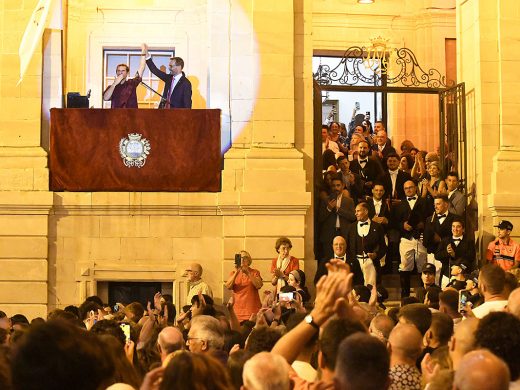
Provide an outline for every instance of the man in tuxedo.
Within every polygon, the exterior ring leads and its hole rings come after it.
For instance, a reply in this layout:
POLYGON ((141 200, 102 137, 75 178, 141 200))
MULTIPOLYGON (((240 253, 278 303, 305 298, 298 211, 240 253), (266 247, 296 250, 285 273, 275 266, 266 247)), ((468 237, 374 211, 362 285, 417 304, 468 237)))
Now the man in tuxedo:
POLYGON ((459 178, 457 172, 449 172, 445 180, 447 188, 449 204, 449 212, 458 216, 463 217, 465 216, 465 209, 466 205, 465 198, 464 194, 458 190, 459 182, 459 178))
MULTIPOLYGON (((341 236, 336 236, 333 240, 332 246, 333 254, 332 258, 340 260, 344 262, 347 262, 346 250, 347 246, 345 239, 341 236)), ((322 275, 326 275, 328 273, 327 271, 326 264, 330 261, 323 259, 318 262, 318 265, 314 280, 315 285, 318 282, 322 275)))
POLYGON ((382 170, 380 164, 376 161, 368 157, 370 149, 369 148, 368 142, 363 140, 358 143, 358 158, 350 163, 350 170, 359 175, 361 179, 364 183, 364 195, 371 195, 371 192, 374 182, 380 174, 381 176, 382 170))
POLYGON ((357 223, 351 225, 348 232, 347 239, 347 246, 348 250, 347 255, 351 269, 354 274, 353 285, 361 284, 375 286, 380 278, 380 261, 386 253, 387 248, 384 237, 384 228, 379 224, 370 220, 368 216, 368 208, 366 203, 362 202, 357 205, 355 212, 357 223))
POLYGON ((448 212, 449 202, 446 195, 441 194, 436 196, 434 200, 434 214, 430 216, 426 219, 424 233, 423 244, 426 248, 428 253, 427 258, 428 263, 435 264, 437 269, 436 282, 440 286, 442 263, 435 259, 435 254, 442 239, 452 236, 452 223, 455 217, 455 215, 448 212))
POLYGON ((402 199, 405 197, 404 190, 404 183, 409 180, 411 180, 411 176, 406 172, 399 170, 400 158, 396 153, 389 153, 386 158, 386 162, 387 170, 383 174, 379 176, 378 181, 384 185, 385 189, 385 197, 394 200, 398 199, 402 199))
POLYGON ((451 230, 452 234, 448 237, 443 238, 440 243, 435 254, 435 258, 442 263, 442 269, 441 273, 442 277, 441 283, 441 287, 445 287, 451 277, 450 273, 451 267, 455 265, 460 267, 462 264, 465 271, 465 273, 470 273, 474 266, 476 257, 475 250, 475 243, 464 236, 464 221, 458 217, 452 221, 451 230))
POLYGON ((356 221, 354 210, 354 202, 344 191, 344 186, 341 174, 335 174, 332 179, 332 187, 333 191, 328 200, 321 200, 318 212, 318 221, 320 228, 319 238, 324 250, 324 255, 322 260, 328 261, 333 255, 332 245, 334 237, 339 235, 346 237, 348 229, 351 223, 356 221))
POLYGON ((385 233, 385 237, 387 244, 387 253, 382 261, 381 269, 383 273, 391 273, 392 269, 392 261, 399 259, 399 232, 395 227, 392 218, 389 200, 384 198, 385 192, 383 184, 376 182, 372 190, 372 198, 366 202, 369 212, 369 218, 373 221, 380 224, 383 228, 385 233))
POLYGON ((357 204, 358 200, 364 196, 363 183, 358 174, 353 173, 350 169, 350 162, 347 157, 343 156, 339 156, 336 161, 338 166, 340 169, 341 174, 345 188, 349 193, 355 204, 357 204))
POLYGON ((192 88, 191 83, 185 76, 183 71, 184 65, 183 59, 179 57, 171 57, 169 63, 170 75, 157 68, 148 52, 148 46, 144 43, 142 47, 149 70, 165 83, 161 104, 160 108, 192 108, 192 88))
POLYGON ((394 214, 393 218, 399 230, 401 239, 399 245, 400 261, 399 270, 401 286, 401 298, 410 296, 410 277, 415 263, 419 272, 422 272, 423 267, 427 259, 427 252, 420 238, 424 230, 425 213, 427 208, 426 201, 417 195, 417 185, 411 180, 404 182, 404 187, 405 199, 396 206, 393 210, 394 214))

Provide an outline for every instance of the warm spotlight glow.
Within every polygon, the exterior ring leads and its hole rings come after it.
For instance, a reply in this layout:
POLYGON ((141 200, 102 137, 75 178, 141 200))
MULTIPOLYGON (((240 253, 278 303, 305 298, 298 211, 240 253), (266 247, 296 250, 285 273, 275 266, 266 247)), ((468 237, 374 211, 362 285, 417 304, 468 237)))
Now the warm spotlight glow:
POLYGON ((375 0, 358 0, 356 1, 360 4, 370 4, 374 3, 375 0))

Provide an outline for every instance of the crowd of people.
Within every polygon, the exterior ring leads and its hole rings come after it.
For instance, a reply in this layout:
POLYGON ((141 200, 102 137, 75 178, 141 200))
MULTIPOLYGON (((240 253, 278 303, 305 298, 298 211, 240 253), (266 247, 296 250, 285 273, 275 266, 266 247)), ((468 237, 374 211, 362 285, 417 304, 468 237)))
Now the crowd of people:
POLYGON ((198 263, 189 264, 184 271, 190 286, 185 300, 191 304, 177 309, 171 296, 156 293, 146 305, 131 301, 110 306, 94 295, 80 305, 51 310, 45 318, 28 319, 22 314, 8 316, 0 310, 0 389, 39 389, 202 389, 230 390, 349 389, 450 389, 493 390, 520 389, 520 290, 518 286, 520 249, 511 237, 512 222, 500 221, 497 238, 489 244, 485 259, 476 259, 474 240, 465 233, 465 196, 460 190, 454 161, 447 157, 442 165, 450 168, 445 176, 440 169, 438 153, 421 153, 409 140, 402 143, 400 156, 391 145, 382 122, 376 122, 374 132, 367 121, 347 126, 334 122, 322 129, 324 172, 319 194, 317 268, 314 297, 308 292, 306 275, 298 259, 291 255, 292 240, 281 236, 274 244, 275 253, 268 276, 263 278, 247 250, 235 254, 235 266, 223 285, 233 294, 226 305, 218 305, 198 263), (399 267, 402 300, 398 306, 388 305, 388 292, 382 282, 394 261, 399 267), (420 273, 421 285, 412 289, 410 279, 413 273, 420 273))
MULTIPOLYGON (((354 284, 355 275, 348 263, 340 259, 331 259, 326 265, 326 272, 317 283, 315 300, 303 302, 306 295, 304 273, 298 269, 290 271, 286 286, 259 296, 259 273, 252 268, 250 255, 243 250, 238 264, 225 285, 235 293, 224 308, 214 304, 210 290, 203 294, 202 266, 194 263, 187 268, 190 284, 199 290, 178 313, 171 296, 155 294, 146 307, 137 302, 109 307, 96 296, 90 297, 78 307, 74 306, 52 310, 45 319, 37 318, 30 322, 22 315, 7 316, 0 311, 0 389, 11 389, 167 389, 266 390, 313 389, 359 390, 382 389, 441 389, 501 390, 520 389, 520 289, 501 267, 492 263, 482 267, 471 291, 472 296, 461 302, 459 293, 453 286, 436 293, 428 287, 425 292, 425 303, 418 303, 415 297, 405 298, 401 306, 385 308, 379 289, 354 284), (251 304, 259 299, 259 308, 251 304), (478 295, 478 300, 469 299, 478 295)), ((286 277, 276 257, 272 284, 286 277)), ((280 256, 289 257, 289 252, 281 248, 286 239, 282 238, 277 244, 280 256)), ((435 274, 425 271, 424 283, 430 283, 435 274)), ((423 270, 434 271, 428 262, 423 270)))

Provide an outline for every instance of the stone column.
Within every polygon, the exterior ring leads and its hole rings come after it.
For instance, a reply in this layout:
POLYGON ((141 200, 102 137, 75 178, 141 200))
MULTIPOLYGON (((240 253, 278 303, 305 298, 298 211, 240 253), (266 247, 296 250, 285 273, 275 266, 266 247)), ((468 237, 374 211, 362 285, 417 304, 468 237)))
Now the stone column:
POLYGON ((45 317, 47 312, 48 238, 48 216, 52 203, 52 193, 48 193, 48 174, 46 154, 40 145, 41 96, 42 74, 42 48, 38 47, 22 82, 17 85, 19 78, 19 64, 18 49, 22 36, 36 4, 31 1, 25 2, 5 1, 0 4, 0 36, 2 40, 0 47, 0 254, 0 308, 10 316, 20 312, 30 319, 37 316, 45 317))
POLYGON ((458 78, 466 84, 467 123, 469 158, 469 187, 475 184, 478 207, 479 235, 483 238, 482 246, 484 250, 487 243, 496 232, 493 226, 501 219, 509 219, 516 227, 512 234, 519 237, 520 219, 520 208, 518 204, 518 194, 520 183, 516 178, 520 176, 520 144, 517 131, 520 120, 518 113, 520 108, 517 69, 520 62, 520 32, 517 27, 520 20, 520 4, 514 0, 493 0, 487 1, 457 0, 457 12, 458 78))

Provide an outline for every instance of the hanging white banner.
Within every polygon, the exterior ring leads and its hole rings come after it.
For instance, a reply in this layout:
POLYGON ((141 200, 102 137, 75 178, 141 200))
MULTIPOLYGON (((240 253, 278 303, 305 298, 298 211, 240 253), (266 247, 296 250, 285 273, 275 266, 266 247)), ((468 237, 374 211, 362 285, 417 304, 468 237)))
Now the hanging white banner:
POLYGON ((44 29, 46 28, 49 23, 49 19, 53 21, 49 27, 56 29, 62 29, 62 24, 61 1, 51 0, 39 0, 39 1, 32 14, 23 36, 19 47, 20 69, 20 78, 18 82, 18 86, 20 84, 25 74, 36 49, 41 41, 44 29))

